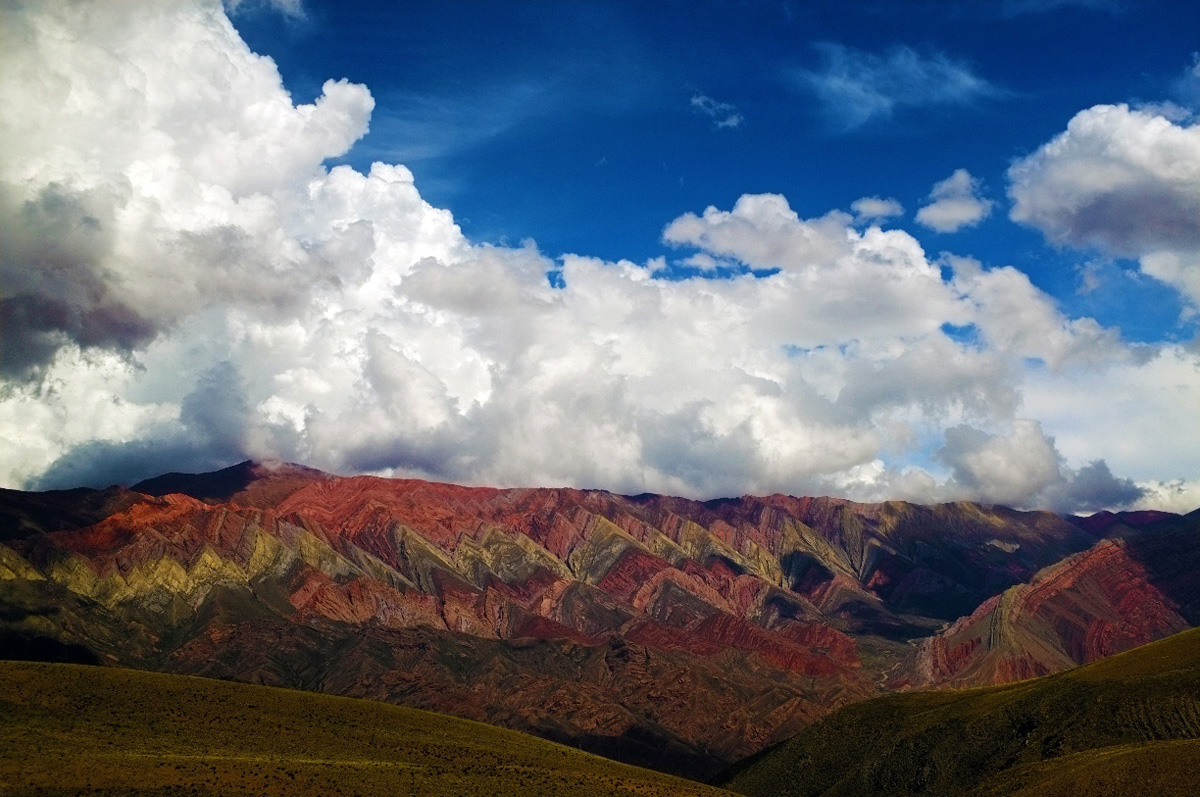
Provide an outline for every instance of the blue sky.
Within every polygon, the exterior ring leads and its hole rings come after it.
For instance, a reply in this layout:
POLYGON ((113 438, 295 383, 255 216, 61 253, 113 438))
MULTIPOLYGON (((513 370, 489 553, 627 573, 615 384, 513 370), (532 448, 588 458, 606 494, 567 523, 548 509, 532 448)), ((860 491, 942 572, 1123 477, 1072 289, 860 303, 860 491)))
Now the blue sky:
POLYGON ((374 160, 403 163, 413 170, 424 198, 449 210, 472 240, 516 243, 531 237, 546 254, 578 253, 637 262, 680 254, 662 245, 661 228, 681 213, 731 205, 742 193, 780 193, 802 217, 817 216, 866 196, 895 197, 908 211, 899 221, 932 253, 951 250, 996 265, 1015 264, 1073 314, 1089 314, 1140 341, 1193 332, 1191 323, 1179 330, 1180 300, 1160 284, 1130 278, 1130 265, 1086 251, 1048 247, 1042 233, 1007 220, 1006 169, 1060 131, 1075 112, 1099 103, 1188 101, 1181 80, 1200 45, 1200 5, 1182 0, 979 2, 555 2, 341 3, 306 0, 301 17, 280 14, 268 5, 245 6, 232 19, 253 49, 277 60, 285 83, 299 102, 311 100, 329 75, 367 84, 378 102, 369 133, 341 160, 363 170, 374 160), (979 179, 997 209, 979 225, 947 235, 910 223, 934 184, 961 167, 979 179), (1100 284, 1081 294, 1082 268, 1089 263, 1100 284), (706 113, 701 97, 722 109, 706 113))
POLYGON ((506 486, 564 485, 703 497, 774 492, 920 501, 972 500, 1078 512, 1131 507, 1194 510, 1200 496, 1200 4, 1178 0, 1003 0, 968 2, 333 2, 329 0, 83 0, 77 3, 0 3, 0 325, 0 438, 9 441, 0 484, 31 489, 133 482, 162 472, 214 469, 248 458, 295 461, 327 470, 506 486))

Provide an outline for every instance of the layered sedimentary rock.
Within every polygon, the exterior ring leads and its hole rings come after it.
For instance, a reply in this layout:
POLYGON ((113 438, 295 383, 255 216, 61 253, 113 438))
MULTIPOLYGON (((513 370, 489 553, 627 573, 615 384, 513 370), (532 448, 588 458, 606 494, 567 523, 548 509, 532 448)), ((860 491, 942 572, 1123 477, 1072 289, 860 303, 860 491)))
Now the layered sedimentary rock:
POLYGON ((1110 534, 1087 550, 1041 570, 1027 582, 1004 591, 936 635, 919 642, 912 656, 891 674, 890 687, 965 687, 1004 683, 1053 673, 1113 655, 1200 624, 1200 515, 1183 518, 1161 513, 1104 514, 1076 521, 1083 529, 1110 534))
POLYGON ((784 738, 838 706, 896 686, 1017 677, 1067 665, 1078 650, 1112 652, 1194 621, 1186 611, 1160 613, 1156 579, 1191 583, 1161 552, 1153 565, 1137 553, 1162 524, 1188 526, 1176 516, 1141 517, 1137 523, 1076 522, 1053 515, 966 504, 926 507, 896 502, 868 506, 829 498, 751 497, 706 502, 566 489, 501 490, 369 477, 338 478, 293 465, 247 463, 213 474, 171 474, 123 490, 0 494, 0 621, 6 646, 56 655, 358 696, 442 711, 533 732, 622 759, 699 777, 784 738), (1062 630, 1066 656, 1052 656, 1026 643, 1049 635, 1019 630, 1059 605, 1109 618, 1062 630), (1005 632, 988 648, 974 630, 1002 615, 1005 632), (1069 585, 1056 569, 1093 561, 1069 585))

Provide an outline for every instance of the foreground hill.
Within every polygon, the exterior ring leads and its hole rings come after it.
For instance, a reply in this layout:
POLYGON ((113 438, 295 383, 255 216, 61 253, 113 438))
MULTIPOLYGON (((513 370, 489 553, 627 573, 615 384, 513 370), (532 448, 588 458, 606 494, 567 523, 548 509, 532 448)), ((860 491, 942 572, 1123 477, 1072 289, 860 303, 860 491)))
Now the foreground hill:
POLYGON ((1094 664, 1013 685, 952 692, 930 692, 887 696, 844 708, 786 742, 736 767, 720 785, 751 797, 782 797, 852 795, 1087 795, 1098 797, 1134 794, 1191 795, 1200 791, 1200 631, 1193 629, 1094 664))
POLYGON ((542 795, 700 797, 725 793, 716 789, 618 763, 529 736, 470 721, 371 702, 196 678, 73 665, 0 662, 0 794, 11 795, 270 795, 542 795))
POLYGON ((1199 515, 1121 514, 1085 519, 965 503, 928 506, 772 495, 700 502, 658 495, 623 496, 590 490, 473 488, 411 480, 332 476, 293 464, 247 462, 210 474, 167 474, 132 487, 36 493, 0 490, 0 646, 9 657, 98 663, 282 686, 409 705, 525 731, 625 761, 704 780, 739 759, 790 737, 837 707, 897 688, 989 683, 1054 671, 1109 655, 1197 623, 1200 604, 1199 515))

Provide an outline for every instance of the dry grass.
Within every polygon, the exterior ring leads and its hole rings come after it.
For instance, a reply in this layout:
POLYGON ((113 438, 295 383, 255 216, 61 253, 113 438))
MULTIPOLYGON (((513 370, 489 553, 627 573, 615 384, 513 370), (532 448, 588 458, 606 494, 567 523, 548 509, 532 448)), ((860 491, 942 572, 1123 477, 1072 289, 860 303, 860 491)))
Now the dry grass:
POLYGON ((63 664, 0 663, 0 795, 381 795, 531 795, 635 795, 667 797, 723 794, 719 790, 608 760, 519 733, 441 715, 371 702, 189 677, 63 664))

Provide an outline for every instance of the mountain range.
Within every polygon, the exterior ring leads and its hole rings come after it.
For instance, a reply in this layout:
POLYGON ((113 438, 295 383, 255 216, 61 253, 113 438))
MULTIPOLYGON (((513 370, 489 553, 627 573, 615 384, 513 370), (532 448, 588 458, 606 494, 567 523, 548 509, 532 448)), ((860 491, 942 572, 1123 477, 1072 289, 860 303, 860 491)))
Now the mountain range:
POLYGON ((998 684, 1085 664, 1200 624, 1200 516, 1145 512, 1070 517, 967 503, 929 506, 773 495, 704 501, 570 489, 494 489, 362 476, 338 477, 283 462, 247 462, 210 474, 169 474, 131 486, 34 493, 0 489, 0 640, 7 657, 89 662, 282 686, 428 709, 528 732, 631 763, 702 779, 794 735, 841 706, 893 691, 998 684))

